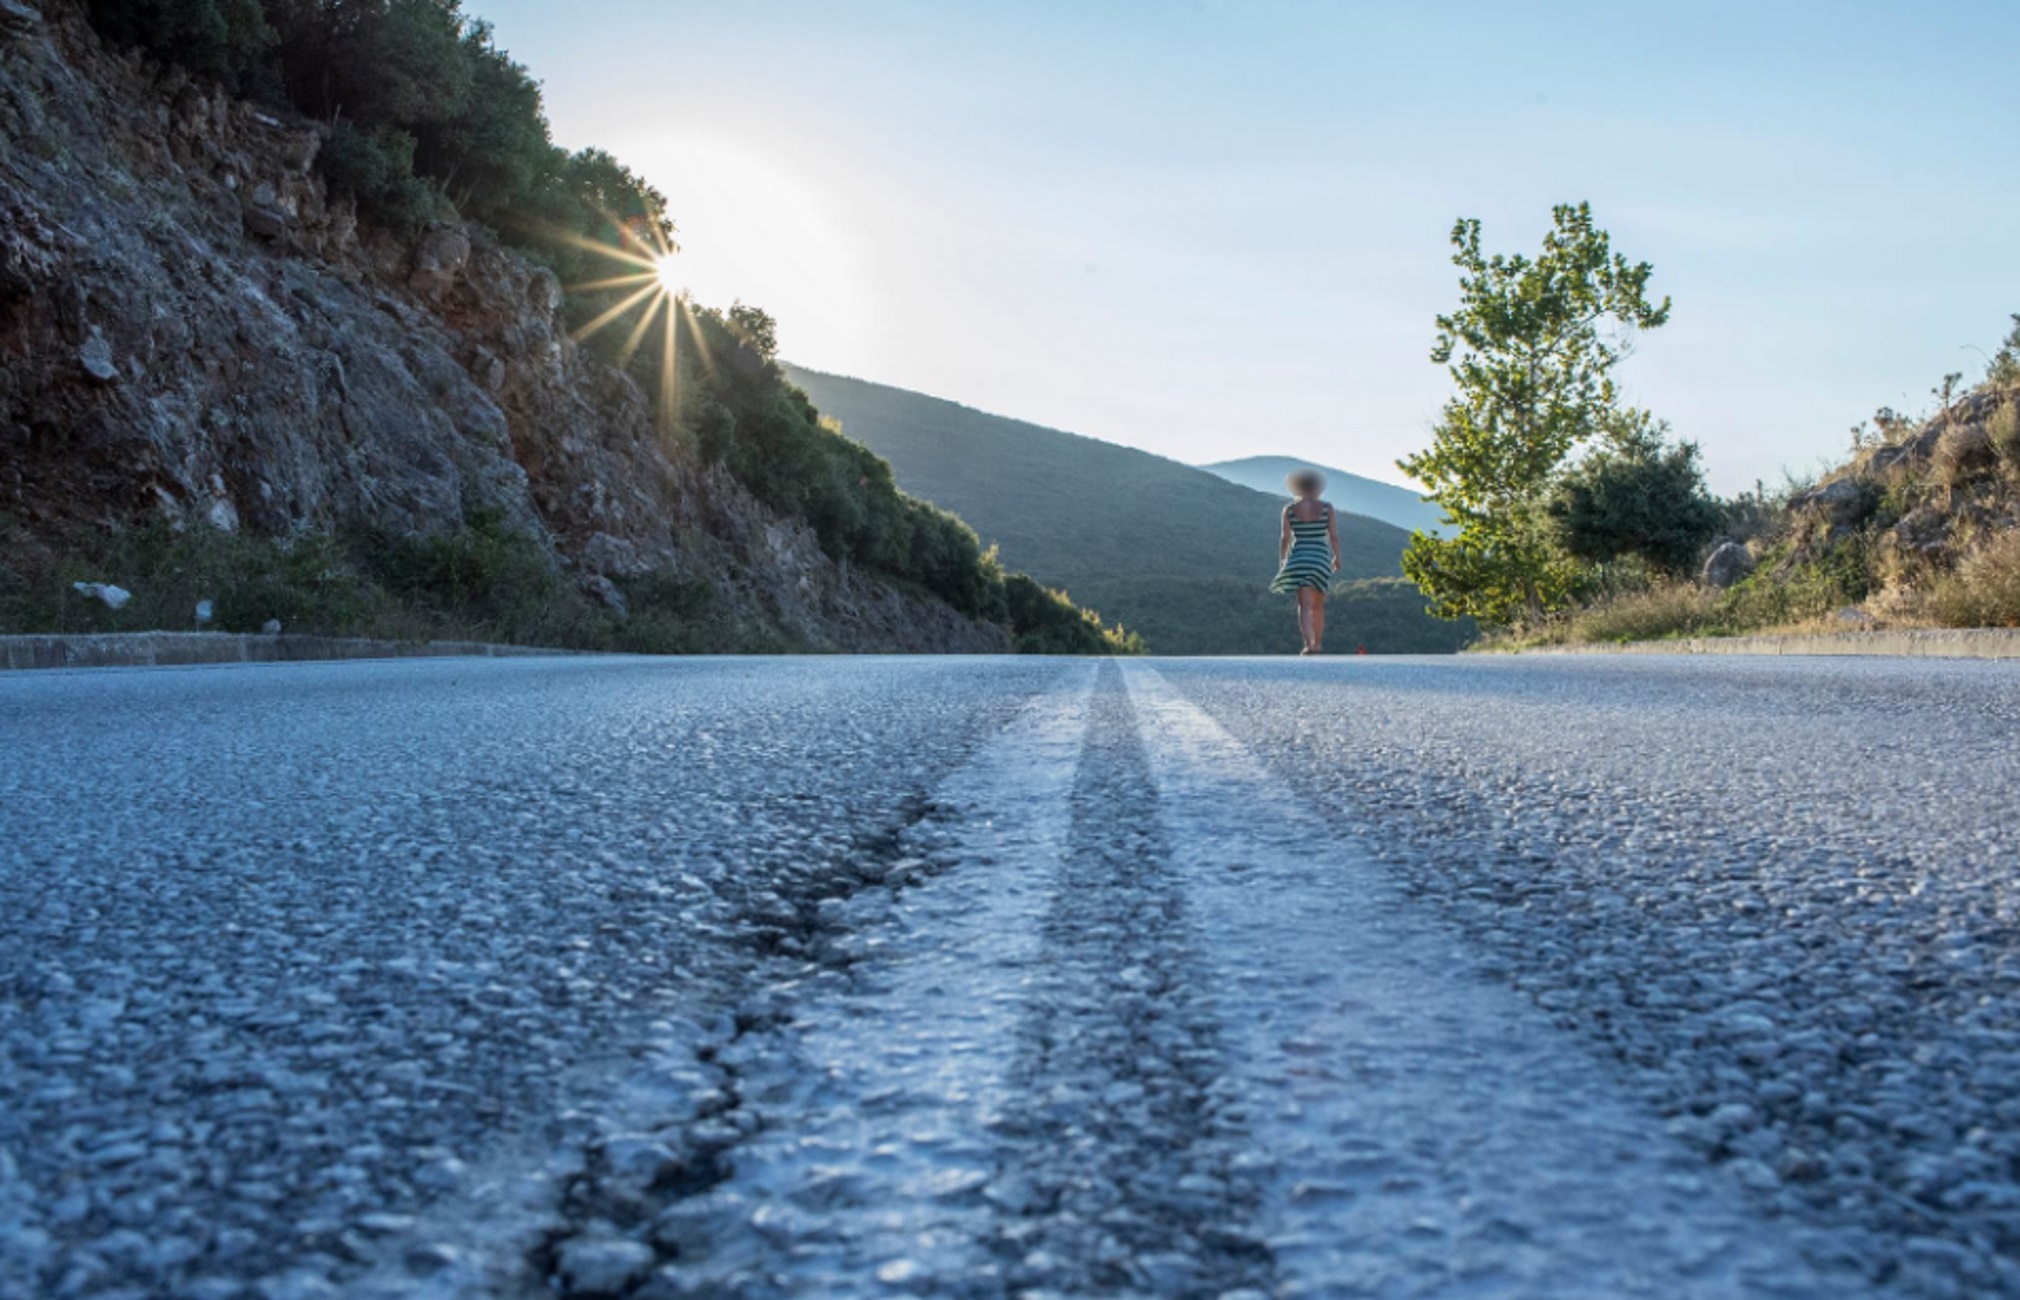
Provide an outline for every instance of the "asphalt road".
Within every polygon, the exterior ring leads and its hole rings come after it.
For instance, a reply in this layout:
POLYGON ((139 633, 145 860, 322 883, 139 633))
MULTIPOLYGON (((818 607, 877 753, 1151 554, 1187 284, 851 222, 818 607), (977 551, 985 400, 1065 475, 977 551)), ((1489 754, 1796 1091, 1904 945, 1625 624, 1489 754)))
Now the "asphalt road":
POLYGON ((2020 667, 1997 663, 1634 658, 1431 661, 502 660, 73 672, 0 676, 0 1296, 649 1295, 1271 1296, 2020 1295, 2020 853, 2010 816, 2020 771, 2020 667))

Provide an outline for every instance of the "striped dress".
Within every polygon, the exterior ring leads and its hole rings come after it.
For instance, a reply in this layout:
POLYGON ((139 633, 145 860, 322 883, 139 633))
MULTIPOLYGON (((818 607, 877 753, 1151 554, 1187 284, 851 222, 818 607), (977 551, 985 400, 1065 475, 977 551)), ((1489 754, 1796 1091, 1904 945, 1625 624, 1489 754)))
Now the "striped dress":
POLYGON ((1333 579, 1331 546, 1328 534, 1333 512, 1329 503, 1322 503, 1323 513, 1312 521, 1297 520, 1290 512, 1292 507, 1287 506, 1285 512, 1293 537, 1293 544, 1271 586, 1273 593, 1288 593, 1308 587, 1324 592, 1329 590, 1333 579))

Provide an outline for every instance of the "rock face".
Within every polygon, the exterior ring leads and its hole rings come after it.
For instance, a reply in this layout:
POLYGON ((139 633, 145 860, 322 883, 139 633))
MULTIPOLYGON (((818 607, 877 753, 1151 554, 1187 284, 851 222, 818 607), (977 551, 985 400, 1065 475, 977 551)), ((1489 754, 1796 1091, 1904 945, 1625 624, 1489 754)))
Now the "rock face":
POLYGON ((154 511, 277 535, 364 523, 406 532, 451 528, 481 509, 542 540, 587 593, 609 600, 614 579, 653 570, 707 583, 729 613, 815 649, 1007 650, 1003 631, 833 563, 804 524, 768 511, 733 480, 658 434, 649 400, 630 379, 577 350, 560 318, 561 285, 479 229, 444 224, 408 241, 360 226, 351 205, 331 198, 311 168, 322 139, 315 127, 284 123, 220 93, 105 52, 69 0, 44 0, 41 9, 10 3, 0 62, 0 508, 30 526, 129 521, 154 511))
POLYGON ((1704 584, 1720 591, 1729 588, 1748 576, 1755 569, 1755 561, 1745 546, 1734 541, 1726 541, 1714 549, 1706 561, 1702 575, 1704 584))

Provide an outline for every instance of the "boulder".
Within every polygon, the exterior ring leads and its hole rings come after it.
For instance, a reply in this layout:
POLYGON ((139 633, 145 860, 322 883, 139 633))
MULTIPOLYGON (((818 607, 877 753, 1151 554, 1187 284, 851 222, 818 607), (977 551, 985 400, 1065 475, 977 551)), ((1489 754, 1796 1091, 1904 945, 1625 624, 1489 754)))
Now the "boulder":
POLYGON ((1854 522, 1866 512, 1868 501, 1868 486, 1857 478, 1843 477, 1824 484, 1810 491, 1799 494, 1790 500, 1789 505, 1792 510, 1814 510, 1825 514, 1838 524, 1854 522))
POLYGON ((119 370, 113 358, 110 345, 99 330, 93 328, 91 334, 78 350, 78 360, 84 371, 90 378, 100 383, 111 383, 119 377, 119 370))
POLYGON ((249 201, 242 206, 241 214, 244 227, 249 234, 270 242, 284 241, 290 233, 290 223, 286 215, 271 206, 249 201))
POLYGON ((468 234, 457 226, 438 226, 425 234, 415 246, 408 281, 409 287, 429 298, 437 298, 452 288, 470 259, 472 247, 468 234))
POLYGON ((1723 590, 1731 587, 1752 573, 1755 567, 1754 558, 1744 545, 1728 540, 1715 548, 1707 559, 1702 574, 1703 583, 1715 589, 1723 590))
POLYGON ((1892 538, 1897 546, 1906 551, 1927 554, 1941 551, 1947 546, 1951 533, 1952 521, 1946 513, 1931 506, 1918 506, 1902 517, 1891 531, 1892 538))

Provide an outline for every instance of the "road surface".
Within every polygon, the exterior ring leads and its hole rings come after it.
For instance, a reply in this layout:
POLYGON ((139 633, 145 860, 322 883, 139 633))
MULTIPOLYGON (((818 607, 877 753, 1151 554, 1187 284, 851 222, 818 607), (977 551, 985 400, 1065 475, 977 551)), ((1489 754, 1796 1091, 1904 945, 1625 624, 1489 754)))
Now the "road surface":
POLYGON ((368 1296, 1892 1296, 2020 1295, 2020 860, 2011 815, 2020 781, 2020 668, 2005 664, 1826 660, 1352 659, 1307 661, 820 659, 438 661, 21 674, 0 681, 0 1296, 368 1296))

